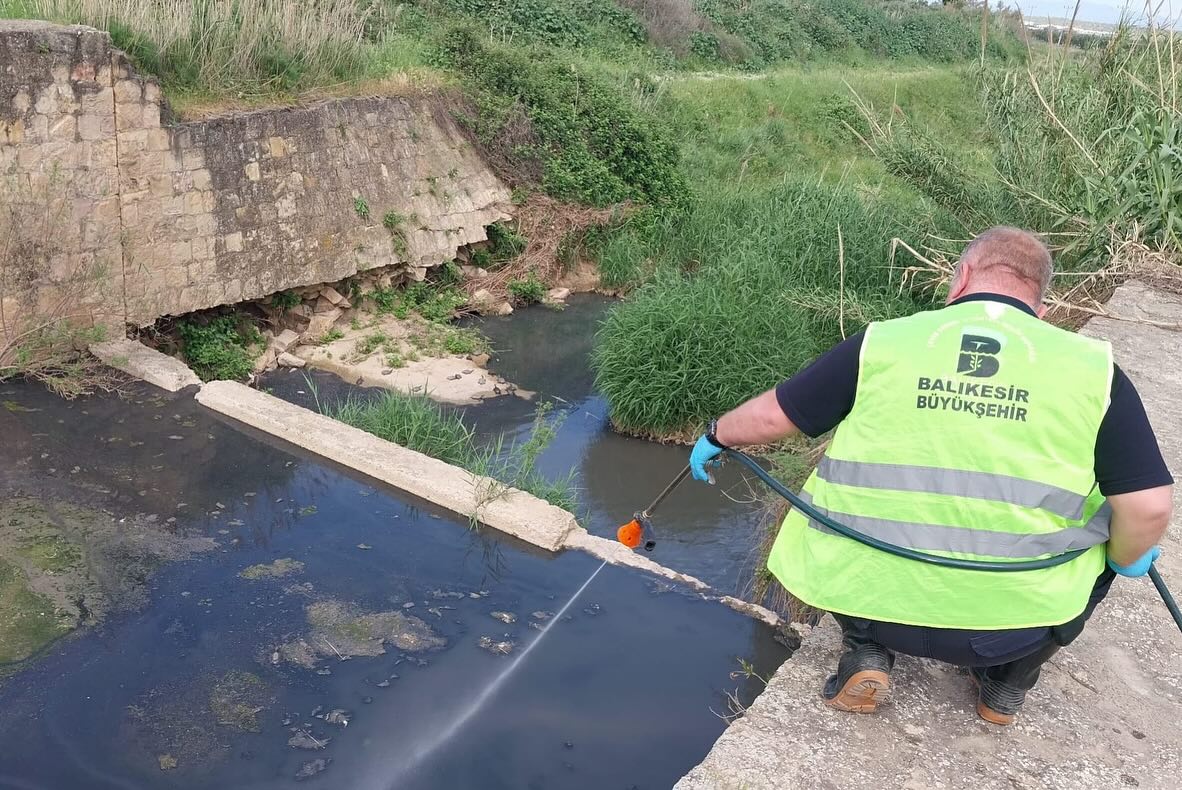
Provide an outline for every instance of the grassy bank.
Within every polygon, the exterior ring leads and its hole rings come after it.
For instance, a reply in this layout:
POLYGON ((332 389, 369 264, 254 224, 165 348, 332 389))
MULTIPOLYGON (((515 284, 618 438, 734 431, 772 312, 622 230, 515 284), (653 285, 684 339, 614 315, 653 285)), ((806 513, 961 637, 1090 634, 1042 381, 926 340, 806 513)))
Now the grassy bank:
MULTIPOLYGON (((376 398, 351 398, 335 404, 317 404, 320 411, 340 421, 386 440, 463 468, 476 475, 490 478, 505 486, 525 491, 563 509, 574 512, 577 503, 572 474, 564 478, 550 479, 537 469, 537 459, 554 438, 562 421, 551 416, 552 404, 543 404, 537 409, 529 438, 524 441, 509 441, 502 434, 488 443, 478 442, 473 428, 464 423, 462 416, 446 409, 425 395, 386 392, 376 398)), ((494 500, 504 490, 495 486, 481 495, 494 500)))

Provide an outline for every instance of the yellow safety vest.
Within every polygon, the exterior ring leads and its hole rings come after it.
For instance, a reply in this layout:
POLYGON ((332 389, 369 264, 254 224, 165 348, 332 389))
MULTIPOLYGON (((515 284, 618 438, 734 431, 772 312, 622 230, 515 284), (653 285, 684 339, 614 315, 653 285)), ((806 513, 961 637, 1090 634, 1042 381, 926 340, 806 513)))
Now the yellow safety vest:
POLYGON ((1109 403, 1112 369, 1110 344, 1056 328, 1012 306, 996 301, 973 301, 868 326, 862 345, 855 403, 801 494, 820 511, 845 526, 895 545, 949 557, 998 561, 1030 560, 1090 547, 1082 556, 1060 566, 1033 571, 995 572, 947 568, 898 557, 839 535, 793 511, 786 517, 769 557, 768 568, 794 596, 815 607, 852 616, 922 626, 987 630, 1062 624, 1081 613, 1104 562, 1110 512, 1096 486, 1093 455, 1098 430, 1109 403))

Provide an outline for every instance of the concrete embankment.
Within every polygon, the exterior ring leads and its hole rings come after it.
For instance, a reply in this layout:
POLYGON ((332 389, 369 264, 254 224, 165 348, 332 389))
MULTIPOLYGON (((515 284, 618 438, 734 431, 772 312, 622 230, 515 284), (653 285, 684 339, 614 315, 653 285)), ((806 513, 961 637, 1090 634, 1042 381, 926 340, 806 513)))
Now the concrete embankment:
MULTIPOLYGON (((722 736, 705 760, 677 785, 678 790, 800 788, 942 788, 973 790, 1028 788, 1177 788, 1182 782, 1182 734, 1175 725, 1182 720, 1182 638, 1148 580, 1118 580, 1080 638, 1050 661, 1015 725, 1004 729, 985 724, 974 715, 975 693, 965 673, 933 661, 901 657, 893 674, 894 701, 873 717, 834 712, 822 704, 818 691, 840 656, 840 635, 830 619, 816 629, 795 656, 781 667, 749 710, 722 736)), ((1171 361, 1182 357, 1182 334, 1146 324, 1097 317, 1082 332, 1111 341, 1117 361, 1138 387, 1170 468, 1182 469, 1182 375, 1171 361)), ((1182 323, 1182 299, 1132 283, 1121 287, 1107 306, 1113 314, 1168 324, 1182 323)), ((1165 539, 1159 569, 1174 591, 1182 593, 1182 540, 1175 525, 1165 539)))

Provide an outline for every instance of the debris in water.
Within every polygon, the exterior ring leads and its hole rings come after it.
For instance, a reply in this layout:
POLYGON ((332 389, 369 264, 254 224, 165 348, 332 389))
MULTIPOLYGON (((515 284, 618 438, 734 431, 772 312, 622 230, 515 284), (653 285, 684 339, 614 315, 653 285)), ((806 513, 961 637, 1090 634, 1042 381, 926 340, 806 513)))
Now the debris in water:
POLYGON ((173 770, 177 768, 178 762, 176 758, 169 754, 162 754, 157 757, 160 770, 165 771, 173 770))
POLYGON ((361 700, 363 704, 372 704, 373 700, 373 696, 364 696, 361 700))
POLYGON ((481 648, 498 655, 507 655, 514 649, 514 643, 508 640, 502 641, 496 641, 487 636, 481 636, 476 644, 481 648))
POLYGON ((584 613, 590 616, 596 616, 601 613, 601 609, 600 605, 596 603, 592 603, 591 605, 583 609, 584 613))
POLYGON ((278 578, 302 571, 304 567, 304 563, 288 558, 280 558, 268 564, 259 564, 247 567, 237 575, 242 578, 250 580, 258 580, 266 578, 278 578))
POLYGON ((490 616, 506 624, 514 624, 517 620, 517 616, 511 612, 499 611, 492 611, 490 616))
POLYGON ((532 629, 540 631, 544 631, 545 627, 540 623, 535 621, 531 621, 528 626, 532 629))
POLYGON ((293 748, 305 750, 318 750, 326 748, 331 738, 318 739, 303 729, 297 731, 288 741, 288 745, 293 748))
POLYGON ((439 607, 430 607, 426 610, 430 613, 442 619, 442 612, 439 607))
POLYGON ((331 759, 320 758, 306 762, 296 774, 294 778, 298 781, 310 778, 319 774, 326 770, 331 763, 331 759))
POLYGON ((554 614, 551 612, 539 610, 532 613, 531 616, 534 620, 543 621, 550 619, 554 614))
POLYGON ((408 602, 403 604, 402 608, 405 609, 410 609, 415 607, 417 605, 413 602, 408 602))
POLYGON ((439 589, 428 592, 430 596, 436 599, 442 599, 446 598, 461 599, 465 597, 465 594, 461 592, 446 591, 439 589))
POLYGON ((378 688, 388 688, 391 684, 389 680, 384 680, 376 684, 378 688))
POLYGON ((350 714, 343 709, 334 709, 322 718, 328 723, 339 725, 343 727, 347 727, 349 720, 350 714))
POLYGON ((359 543, 361 544, 357 544, 357 548, 361 550, 371 550, 372 546, 369 545, 364 543, 359 543))
POLYGON ((276 701, 274 695, 257 675, 248 672, 232 671, 222 676, 214 686, 210 694, 209 706, 219 725, 232 727, 245 732, 261 732, 258 714, 276 701))
POLYGON ((572 749, 575 747, 574 746, 573 742, 569 741, 565 741, 563 745, 567 749, 572 749))

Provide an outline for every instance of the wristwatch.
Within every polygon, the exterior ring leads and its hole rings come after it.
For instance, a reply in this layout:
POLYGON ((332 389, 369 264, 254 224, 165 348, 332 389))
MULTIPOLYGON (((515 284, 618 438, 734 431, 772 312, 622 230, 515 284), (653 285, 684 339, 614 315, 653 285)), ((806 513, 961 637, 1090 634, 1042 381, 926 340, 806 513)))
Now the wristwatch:
POLYGON ((722 450, 728 450, 731 449, 717 438, 718 419, 712 419, 709 424, 705 436, 709 443, 722 450))

